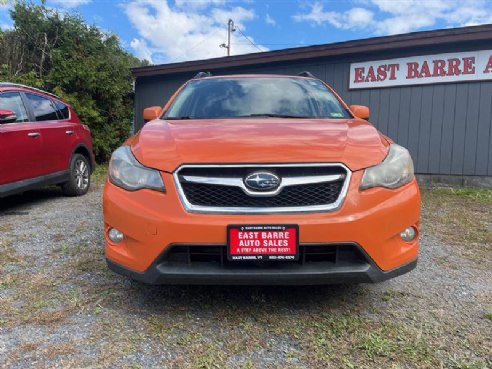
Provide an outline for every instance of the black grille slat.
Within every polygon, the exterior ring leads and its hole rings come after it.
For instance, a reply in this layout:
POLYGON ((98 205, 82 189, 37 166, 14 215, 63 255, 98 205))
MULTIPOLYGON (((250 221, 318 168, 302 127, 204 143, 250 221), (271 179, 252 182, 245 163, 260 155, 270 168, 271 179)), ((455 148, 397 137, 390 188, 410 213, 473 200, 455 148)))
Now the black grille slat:
POLYGON ((261 262, 249 261, 230 261, 226 259, 227 246, 223 245, 214 246, 202 245, 174 245, 163 257, 162 261, 166 262, 192 265, 196 263, 213 263, 218 264, 222 267, 226 266, 243 265, 248 265, 258 267, 269 266, 278 264, 281 265, 286 263, 303 265, 318 262, 331 263, 335 265, 348 262, 353 263, 367 263, 367 260, 360 250, 353 244, 333 245, 299 245, 299 251, 300 257, 298 261, 261 262))
POLYGON ((310 206, 330 204, 336 201, 343 185, 343 181, 336 182, 331 182, 291 186, 283 188, 281 192, 275 196, 263 197, 254 197, 247 194, 239 187, 214 185, 186 182, 180 183, 189 202, 194 205, 218 207, 295 207, 310 206))

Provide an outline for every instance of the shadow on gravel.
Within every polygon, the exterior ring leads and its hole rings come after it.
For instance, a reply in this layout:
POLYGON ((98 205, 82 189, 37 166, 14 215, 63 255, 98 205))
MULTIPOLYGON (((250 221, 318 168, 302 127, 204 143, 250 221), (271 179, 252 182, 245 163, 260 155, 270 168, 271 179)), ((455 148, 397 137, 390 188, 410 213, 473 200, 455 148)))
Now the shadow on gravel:
MULTIPOLYGON (((27 215, 32 206, 37 206, 54 199, 62 198, 66 198, 63 194, 61 188, 57 186, 52 186, 50 187, 46 187, 42 189, 27 191, 23 193, 10 196, 4 198, 0 198, 0 216, 5 215, 27 215)), ((89 191, 96 191, 92 187, 89 191)))
POLYGON ((61 189, 57 187, 48 187, 43 189, 28 191, 24 193, 10 196, 0 199, 0 216, 5 215, 27 215, 32 206, 39 205, 54 198, 62 197, 63 195, 61 189))
POLYGON ((161 313, 171 309, 181 311, 201 311, 205 313, 216 313, 220 311, 228 311, 232 313, 245 313, 251 311, 276 308, 277 312, 285 311, 304 312, 330 306, 336 307, 340 305, 362 303, 367 290, 363 285, 296 286, 149 286, 134 282, 130 282, 127 293, 127 298, 133 301, 131 305, 152 314, 161 313))

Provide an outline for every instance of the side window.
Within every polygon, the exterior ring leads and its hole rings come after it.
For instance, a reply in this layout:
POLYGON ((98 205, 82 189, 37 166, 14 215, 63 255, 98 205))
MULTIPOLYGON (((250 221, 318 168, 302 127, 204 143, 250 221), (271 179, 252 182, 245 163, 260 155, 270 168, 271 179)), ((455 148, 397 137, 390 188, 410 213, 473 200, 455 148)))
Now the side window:
POLYGON ((45 121, 58 120, 58 117, 52 101, 49 99, 35 94, 25 93, 25 94, 29 101, 31 105, 36 121, 45 121))
POLYGON ((8 92, 0 94, 0 109, 15 111, 16 115, 16 122, 25 122, 29 121, 26 109, 21 98, 20 93, 16 92, 8 92))
POLYGON ((54 101, 55 107, 56 107, 59 118, 60 119, 69 119, 69 108, 64 104, 58 101, 54 101))

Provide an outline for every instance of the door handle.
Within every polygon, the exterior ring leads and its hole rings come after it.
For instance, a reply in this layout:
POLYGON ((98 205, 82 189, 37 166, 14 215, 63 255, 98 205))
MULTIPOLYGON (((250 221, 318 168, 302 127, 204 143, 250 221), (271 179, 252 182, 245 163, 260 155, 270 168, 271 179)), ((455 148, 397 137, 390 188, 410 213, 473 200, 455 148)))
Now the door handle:
POLYGON ((67 130, 65 133, 68 135, 71 135, 75 132, 72 130, 67 130))
POLYGON ((40 133, 38 132, 29 132, 27 135, 27 136, 32 137, 36 137, 40 136, 40 133))

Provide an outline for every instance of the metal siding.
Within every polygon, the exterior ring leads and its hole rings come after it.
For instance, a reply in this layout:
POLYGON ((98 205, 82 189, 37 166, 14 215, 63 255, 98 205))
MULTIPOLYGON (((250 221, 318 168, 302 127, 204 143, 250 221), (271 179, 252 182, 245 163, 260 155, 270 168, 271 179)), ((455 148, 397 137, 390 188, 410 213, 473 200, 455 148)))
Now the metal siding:
POLYGON ((397 88, 391 88, 390 91, 389 103, 388 126, 387 130, 389 138, 390 136, 394 141, 398 141, 397 136, 399 126, 400 122, 399 116, 401 107, 400 103, 401 89, 397 88))
POLYGON ((345 85, 344 87, 343 80, 343 73, 344 75, 343 65, 339 64, 335 64, 332 66, 334 70, 334 78, 332 87, 342 96, 343 99, 344 95, 347 95, 347 89, 345 85))
POLYGON ((152 77, 154 78, 147 78, 142 81, 137 81, 135 93, 135 121, 137 130, 143 126, 143 111, 146 107, 155 106, 164 106, 164 105, 174 93, 188 78, 152 77))
POLYGON ((395 138, 397 143, 408 148, 409 134, 411 126, 409 116, 410 118, 410 109, 411 89, 406 88, 401 90, 400 98, 399 103, 399 108, 398 125, 397 134, 395 138))
POLYGON ((378 89, 375 89, 371 90, 366 90, 369 91, 369 96, 370 122, 371 122, 377 126, 374 122, 378 122, 379 120, 379 108, 380 90, 378 89))
POLYGON ((432 110, 431 114, 430 127, 429 154, 428 161, 428 173, 435 173, 439 171, 440 163, 440 151, 442 136, 442 130, 444 106, 444 99, 445 87, 442 85, 435 85, 433 91, 432 110))
POLYGON ((439 169, 436 173, 447 175, 451 174, 451 168, 453 148, 453 143, 455 119, 457 88, 458 87, 454 84, 445 87, 443 114, 443 121, 441 137, 440 154, 440 164, 439 169))
POLYGON ((424 86, 422 92, 422 100, 420 108, 420 132, 416 168, 417 172, 426 174, 428 173, 429 155, 430 135, 431 121, 433 102, 433 90, 434 86, 424 86))
POLYGON ((491 138, 492 128, 492 83, 482 82, 481 84, 480 96, 478 126, 478 132, 476 156, 476 166, 475 170, 477 175, 492 175, 492 168, 488 168, 488 163, 492 164, 492 158, 489 157, 489 147, 492 147, 491 143, 492 137, 491 138))
POLYGON ((468 92, 469 84, 457 84, 456 102, 454 119, 455 121, 453 137, 453 144, 451 161, 451 174, 459 175, 463 174, 464 151, 465 149, 464 144, 464 140, 466 132, 466 122, 468 103, 468 92))
POLYGON ((335 88, 334 84, 335 82, 335 69, 333 65, 334 64, 327 64, 326 70, 325 73, 325 82, 326 82, 333 88, 335 88))
MULTIPOLYGON (((358 104, 362 105, 369 106, 370 102, 370 92, 369 90, 368 90, 361 91, 360 101, 359 99, 358 104)), ((353 101, 356 102, 357 100, 353 101)))
POLYGON ((473 175, 475 172, 475 163, 477 148, 477 137, 479 113, 480 89, 480 83, 474 83, 469 86, 468 95, 468 102, 466 122, 465 139, 464 167, 463 172, 464 175, 473 175))
MULTIPOLYGON (((492 175, 492 135, 492 126, 490 129, 489 142, 488 149, 489 147, 488 164, 488 175, 492 175)), ((492 124, 492 120, 489 116, 489 126, 491 126, 492 124)))
MULTIPOLYGON (((349 105, 354 104, 369 105, 371 113, 370 121, 382 132, 409 149, 414 160, 416 172, 424 174, 492 175, 492 81, 455 83, 437 85, 396 87, 379 89, 348 90, 349 62, 329 59, 320 59, 312 62, 284 63, 266 66, 260 65, 213 71, 215 75, 250 73, 295 74, 304 70, 309 71, 332 86, 349 105)), ((194 76, 187 74, 180 74, 152 77, 138 77, 136 86, 135 101, 136 129, 143 125, 142 112, 145 107, 155 105, 162 106, 181 84, 194 76)))
POLYGON ((388 122, 389 118, 390 96, 390 89, 385 89, 380 92, 379 107, 379 119, 376 121, 372 121, 380 131, 386 135, 388 135, 388 122))
POLYGON ((411 154, 414 161, 415 168, 417 171, 417 166, 418 152, 420 137, 420 112, 422 101, 422 86, 411 87, 410 107, 409 120, 412 127, 409 134, 408 146, 407 147, 411 154))

